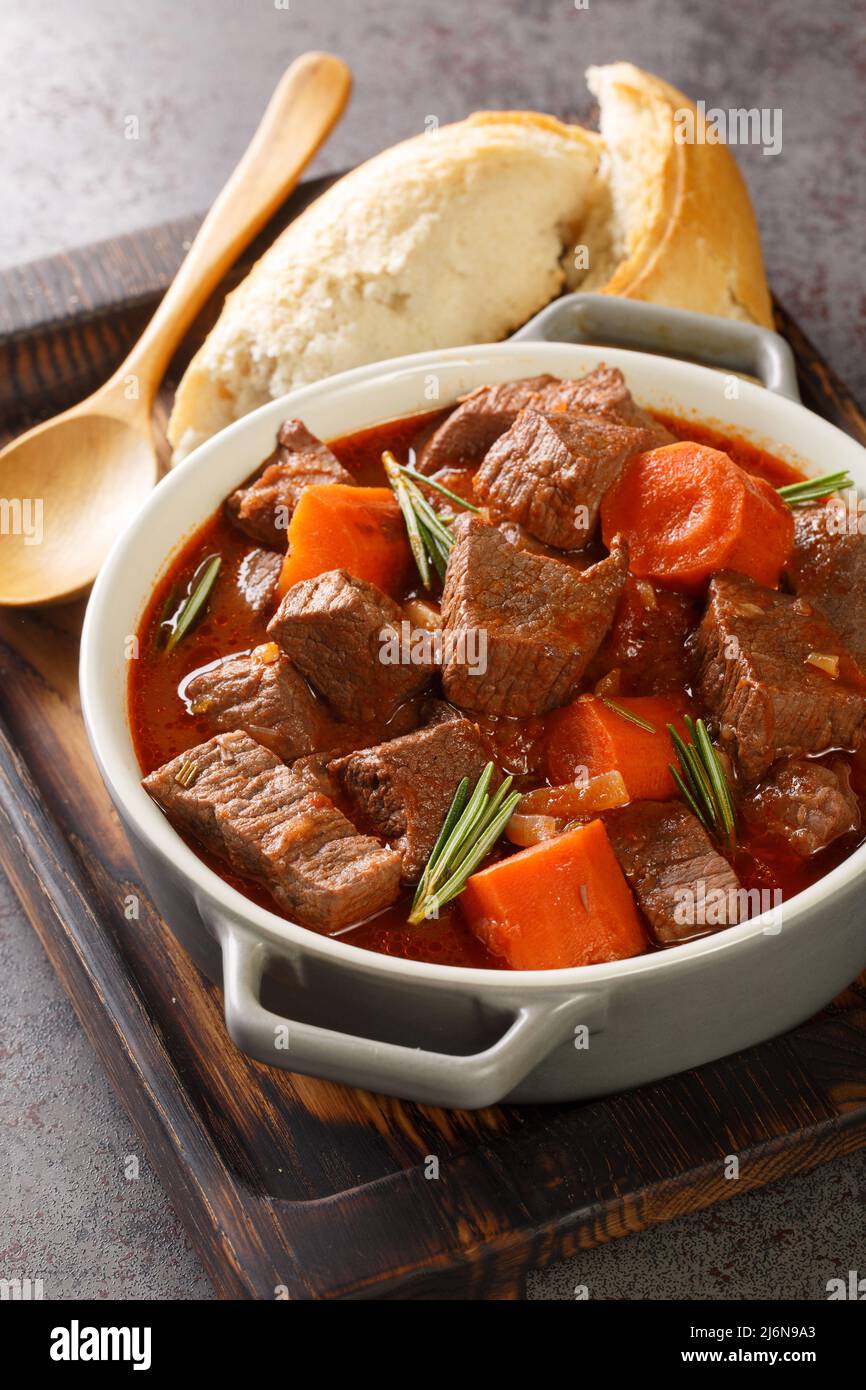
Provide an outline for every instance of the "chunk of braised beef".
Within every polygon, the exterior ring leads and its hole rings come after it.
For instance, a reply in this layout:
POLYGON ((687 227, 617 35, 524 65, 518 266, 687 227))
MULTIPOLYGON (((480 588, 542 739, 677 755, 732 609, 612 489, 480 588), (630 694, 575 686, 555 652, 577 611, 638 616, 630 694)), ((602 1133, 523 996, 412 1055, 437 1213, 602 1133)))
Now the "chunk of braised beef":
POLYGON ((744 823, 753 838, 778 842, 802 857, 808 857, 827 847, 838 839, 859 830, 861 822, 859 802, 850 785, 851 769, 845 758, 834 758, 824 762, 794 759, 779 764, 742 801, 740 809, 744 823))
POLYGON ((745 781, 757 781, 780 759, 856 747, 861 737, 865 709, 866 680, 827 620, 804 599, 759 586, 744 576, 724 571, 711 580, 706 610, 696 635, 697 698, 718 726, 719 738, 745 781))
POLYGON ((670 693, 692 683, 693 660, 688 640, 700 617, 699 605, 690 597, 673 591, 660 589, 645 581, 628 575, 611 629, 587 671, 587 679, 595 685, 601 680, 607 681, 609 690, 629 695, 670 693))
POLYGON ((342 721, 356 723, 388 717, 399 705, 424 688, 432 674, 432 665, 409 659, 398 643, 404 614, 398 604, 376 586, 338 569, 295 584, 284 596, 267 631, 342 721))
POLYGON ((259 548, 249 552, 244 557, 238 570, 237 585, 240 592, 254 613, 261 615, 272 613, 276 601, 278 581, 284 558, 278 553, 269 549, 259 548))
POLYGON ((254 481, 231 494, 225 503, 229 517, 241 530, 264 545, 280 550, 286 550, 288 524, 303 491, 309 485, 331 483, 352 484, 354 480, 329 448, 308 430, 300 420, 290 419, 281 425, 277 438, 277 448, 263 471, 254 481))
POLYGON ((374 746, 380 741, 401 738, 422 724, 421 702, 415 702, 414 707, 410 704, 404 705, 393 720, 388 724, 355 726, 334 722, 328 728, 325 748, 293 760, 290 764, 292 773, 303 782, 307 789, 328 796, 345 813, 349 814, 349 806, 341 788, 329 769, 332 763, 353 753, 374 746))
POLYGON ((496 527, 467 514, 454 521, 455 542, 448 563, 442 603, 444 641, 442 682, 448 699, 462 708, 483 713, 526 717, 542 714, 569 700, 610 627, 627 572, 627 548, 616 540, 608 557, 581 572, 561 562, 517 549, 496 527))
POLYGON ((518 549, 561 562, 579 571, 587 569, 604 557, 605 551, 598 543, 589 545, 580 550, 570 550, 566 551, 548 545, 531 535, 526 528, 515 522, 498 520, 495 524, 505 538, 518 549))
POLYGON ((290 761, 293 771, 305 778, 311 787, 316 787, 337 799, 337 804, 342 805, 341 794, 327 771, 328 765, 333 761, 350 753, 401 737, 429 724, 440 723, 462 717, 461 713, 443 701, 420 695, 405 701, 388 717, 355 724, 341 721, 328 714, 323 703, 319 701, 322 724, 315 752, 290 761))
POLYGON ((518 523, 543 543, 566 550, 583 548, 595 533, 600 503, 606 491, 616 481, 626 460, 645 446, 647 432, 588 416, 542 413, 528 406, 488 451, 474 478, 475 495, 494 519, 518 523))
POLYGON ((422 701, 420 727, 429 727, 447 723, 464 718, 461 711, 444 699, 430 698, 422 701))
POLYGON ((229 656, 187 677, 180 690, 190 712, 201 718, 216 732, 244 731, 283 760, 290 761, 319 747, 325 721, 307 683, 273 641, 263 644, 252 652, 229 656))
POLYGON ((541 390, 556 380, 547 374, 531 378, 477 388, 459 400, 459 404, 419 449, 416 467, 422 472, 431 473, 451 465, 465 465, 479 461, 499 436, 508 429, 524 406, 537 399, 541 390))
POLYGON ((383 838, 402 854, 404 880, 416 883, 432 851, 455 792, 464 776, 473 788, 489 758, 476 725, 464 718, 429 725, 401 738, 351 754, 328 765, 330 774, 338 781, 350 805, 352 815, 359 825, 383 838))
POLYGON ((744 913, 739 880, 727 860, 716 849, 699 821, 686 807, 677 802, 636 801, 603 816, 615 854, 640 907, 660 944, 670 945, 735 924, 744 913))
POLYGON ((341 796, 340 790, 330 773, 328 766, 333 754, 326 752, 315 752, 294 760, 290 763, 290 769, 294 777, 310 792, 315 792, 327 797, 340 807, 341 796))
POLYGON ((786 569, 786 578, 793 591, 813 604, 833 625, 844 644, 862 668, 866 672, 866 536, 859 532, 859 517, 850 518, 843 502, 838 498, 819 505, 794 508, 795 541, 786 569))
POLYGON ((272 753, 243 732, 221 734, 175 758, 146 777, 142 784, 174 824, 237 872, 265 886, 282 910, 314 930, 331 931, 365 918, 394 902, 399 892, 400 855, 359 832, 326 796, 312 790, 272 753))
POLYGON ((641 449, 646 450, 674 442, 676 437, 635 402, 620 370, 601 364, 582 378, 551 383, 543 392, 541 409, 597 416, 619 424, 642 429, 645 433, 641 449))

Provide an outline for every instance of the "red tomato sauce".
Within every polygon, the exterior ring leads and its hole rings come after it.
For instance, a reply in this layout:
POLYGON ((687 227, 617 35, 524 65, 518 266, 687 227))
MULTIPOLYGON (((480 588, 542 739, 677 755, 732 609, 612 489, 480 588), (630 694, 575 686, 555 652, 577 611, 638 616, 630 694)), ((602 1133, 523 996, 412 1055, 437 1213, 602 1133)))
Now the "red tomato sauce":
MULTIPOLYGON (((206 719, 189 714, 177 691, 183 679, 192 671, 229 654, 247 651, 265 641, 267 618, 254 614, 236 586, 237 570, 254 543, 231 523, 221 508, 196 531, 157 582, 138 628, 138 659, 129 663, 128 705, 133 744, 143 775, 211 736, 206 719), (222 555, 222 566, 204 617, 170 653, 166 653, 159 622, 171 613, 201 560, 214 552, 222 555)), ((397 904, 368 921, 337 932, 341 940, 386 955, 445 964, 497 968, 497 963, 465 924, 458 901, 445 908, 439 920, 412 927, 407 921, 411 893, 405 892, 397 904)), ((331 449, 361 485, 384 486, 381 452, 386 448, 406 462, 410 448, 424 438, 443 416, 442 410, 387 423, 330 442, 331 449)), ((849 855, 856 843, 851 836, 807 861, 748 842, 741 845, 734 865, 745 888, 780 888, 786 899, 816 880, 849 855)), ((516 774, 519 787, 540 785, 539 757, 545 733, 543 720, 483 719, 478 721, 501 767, 516 774)), ((676 435, 723 450, 748 471, 776 485, 802 477, 795 468, 745 440, 733 438, 713 428, 659 414, 658 418, 676 435)), ((226 881, 254 901, 281 915, 267 891, 232 873, 224 864, 190 841, 195 852, 226 881)), ((506 846, 497 853, 513 852, 506 846)))

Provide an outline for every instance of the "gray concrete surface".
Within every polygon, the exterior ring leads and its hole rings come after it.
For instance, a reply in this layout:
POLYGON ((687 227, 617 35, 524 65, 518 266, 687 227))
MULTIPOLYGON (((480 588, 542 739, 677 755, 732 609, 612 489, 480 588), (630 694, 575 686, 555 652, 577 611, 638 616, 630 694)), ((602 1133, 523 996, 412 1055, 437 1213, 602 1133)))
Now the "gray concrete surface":
POLYGON ((0 876, 0 1249, 0 1278, 42 1279, 45 1299, 108 1298, 178 1299, 210 1297, 210 1285, 155 1175, 150 1171, 140 1143, 47 960, 38 938, 24 919, 5 878, 0 876))
MULTIPOLYGON (((229 174, 277 77, 291 58, 310 46, 334 49, 348 59, 357 77, 353 107, 316 164, 318 172, 339 169, 422 127, 426 116, 453 119, 476 107, 531 106, 574 117, 590 114, 581 72, 587 64, 628 57, 713 105, 782 108, 784 149, 776 158, 749 147, 738 151, 758 211, 771 281, 836 368, 866 397, 866 297, 863 275, 866 32, 860 0, 763 0, 590 0, 582 10, 571 0, 365 0, 82 0, 25 5, 0 3, 0 265, 8 265, 205 207, 229 174), (123 136, 128 116, 139 117, 140 139, 123 136)), ((208 1283, 29 928, 4 886, 0 896, 0 1273, 44 1278, 47 1297, 207 1298, 208 1283), (139 1179, 123 1176, 127 1156, 139 1154, 139 1179)), ((866 1266, 864 1207, 866 1157, 861 1155, 565 1263, 532 1279, 531 1298, 572 1298, 579 1283, 595 1298, 824 1298, 827 1279, 866 1266)))

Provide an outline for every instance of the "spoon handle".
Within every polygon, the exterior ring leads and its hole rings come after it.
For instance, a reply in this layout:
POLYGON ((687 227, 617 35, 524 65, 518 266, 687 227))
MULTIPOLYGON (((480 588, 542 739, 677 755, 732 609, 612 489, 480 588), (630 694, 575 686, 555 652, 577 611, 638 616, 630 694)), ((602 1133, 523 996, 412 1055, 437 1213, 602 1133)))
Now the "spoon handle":
POLYGON ((137 378, 139 402, 149 406, 172 355, 197 313, 238 256, 281 205, 343 112, 351 90, 351 73, 338 57, 324 52, 310 52, 297 59, 286 71, 275 90, 249 146, 205 218, 175 278, 142 335, 106 386, 128 383, 131 374, 137 378))

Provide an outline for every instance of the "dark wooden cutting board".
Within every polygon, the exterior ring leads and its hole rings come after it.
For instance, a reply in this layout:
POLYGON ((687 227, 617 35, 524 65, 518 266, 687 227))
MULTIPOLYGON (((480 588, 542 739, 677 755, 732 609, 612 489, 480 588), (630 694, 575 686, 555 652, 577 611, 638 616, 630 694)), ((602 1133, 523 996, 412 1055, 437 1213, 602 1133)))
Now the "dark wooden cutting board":
MULTIPOLYGON (((781 1039, 635 1092, 579 1105, 447 1113, 268 1069, 237 1053, 224 1031, 220 993, 197 972, 154 909, 89 753, 79 708, 76 671, 82 604, 49 610, 0 614, 0 860, 54 965, 220 1295, 233 1298, 520 1297, 526 1272, 558 1257, 725 1199, 853 1150, 866 1142, 866 981, 861 980, 820 1017, 781 1039), (726 1178, 725 1158, 739 1155, 740 1180, 726 1178), (141 899, 138 920, 124 915, 130 893, 141 899), (430 1155, 439 1158, 439 1179, 426 1177, 430 1155)), ((54 412, 98 384, 123 355, 173 274, 196 225, 194 218, 0 274, 0 414, 6 439, 31 420, 54 412)), ((805 402, 866 443, 866 421, 853 399, 781 309, 779 323, 798 355, 805 402)), ((205 312, 175 363, 157 411, 161 423, 176 375, 217 311, 218 300, 205 312)), ((326 182, 317 180, 300 189, 277 221, 287 222, 326 182)))

